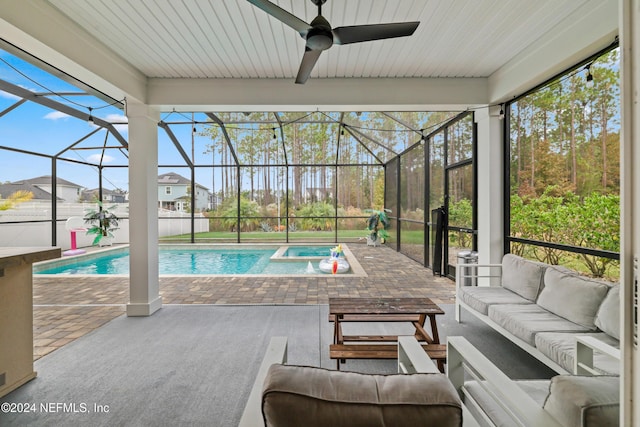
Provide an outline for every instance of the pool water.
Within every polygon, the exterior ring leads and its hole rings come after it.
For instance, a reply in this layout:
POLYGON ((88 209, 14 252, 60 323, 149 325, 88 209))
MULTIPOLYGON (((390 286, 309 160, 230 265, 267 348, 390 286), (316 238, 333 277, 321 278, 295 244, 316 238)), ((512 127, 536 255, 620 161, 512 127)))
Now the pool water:
POLYGON ((331 254, 331 246, 292 246, 287 248, 287 249, 283 254, 284 257, 329 257, 331 254))
MULTIPOLYGON (((166 275, 204 274, 208 275, 223 274, 310 274, 308 270, 308 261, 271 262, 270 257, 275 253, 277 249, 187 249, 159 248, 159 274, 166 275)), ((34 274, 129 274, 129 254, 127 250, 110 253, 105 253, 98 257, 91 256, 75 258, 75 263, 54 267, 34 270, 34 274)), ((316 274, 320 274, 317 263, 312 263, 316 274)), ((324 247, 326 253, 328 247, 324 247)))

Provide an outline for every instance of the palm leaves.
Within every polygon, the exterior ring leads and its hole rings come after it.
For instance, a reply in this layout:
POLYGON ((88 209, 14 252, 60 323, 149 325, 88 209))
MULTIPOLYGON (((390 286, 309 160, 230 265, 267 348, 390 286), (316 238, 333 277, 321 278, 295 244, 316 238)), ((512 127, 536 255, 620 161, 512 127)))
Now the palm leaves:
MULTIPOLYGON (((92 226, 86 232, 87 235, 96 234, 92 244, 95 245, 99 243, 104 237, 114 237, 112 232, 118 229, 118 224, 119 218, 107 209, 104 209, 102 204, 99 200, 97 203, 98 209, 90 210, 85 216, 83 220, 92 226)), ((108 209, 115 209, 114 205, 108 209)))
POLYGON ((0 211, 8 210, 12 208, 16 205, 23 202, 33 199, 33 193, 29 191, 24 190, 20 190, 13 193, 3 200, 0 200, 0 211))

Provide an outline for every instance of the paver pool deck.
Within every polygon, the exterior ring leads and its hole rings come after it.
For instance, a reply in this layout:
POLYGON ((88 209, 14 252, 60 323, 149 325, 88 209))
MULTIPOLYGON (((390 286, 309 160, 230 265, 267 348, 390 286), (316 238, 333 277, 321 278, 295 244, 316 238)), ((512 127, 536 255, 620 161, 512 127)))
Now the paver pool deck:
MULTIPOLYGON (((363 244, 349 243, 349 248, 367 273, 368 277, 356 277, 325 275, 313 277, 283 277, 273 276, 244 277, 200 276, 160 277, 160 292, 164 304, 327 304, 329 297, 427 297, 437 304, 452 304, 455 300, 455 283, 449 279, 433 275, 429 269, 388 247, 369 247, 363 244)), ((116 317, 124 314, 129 297, 129 277, 87 277, 34 275, 34 359, 37 359, 90 332, 116 317)))

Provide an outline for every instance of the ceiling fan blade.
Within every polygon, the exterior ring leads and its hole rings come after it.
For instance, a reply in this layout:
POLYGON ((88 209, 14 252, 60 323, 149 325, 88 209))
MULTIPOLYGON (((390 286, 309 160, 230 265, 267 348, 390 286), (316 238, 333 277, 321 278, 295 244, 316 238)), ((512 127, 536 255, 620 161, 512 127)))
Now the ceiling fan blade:
POLYGON ((299 32, 303 38, 311 27, 309 24, 273 3, 267 0, 247 0, 252 4, 287 25, 299 32))
POLYGON ((297 75, 295 83, 298 84, 304 84, 307 80, 319 57, 323 50, 312 50, 308 48, 305 48, 305 52, 297 75))
POLYGON ((333 29, 334 38, 333 43, 341 45, 369 41, 392 38, 408 36, 412 35, 420 23, 416 21, 414 22, 392 23, 365 25, 338 27, 333 29))

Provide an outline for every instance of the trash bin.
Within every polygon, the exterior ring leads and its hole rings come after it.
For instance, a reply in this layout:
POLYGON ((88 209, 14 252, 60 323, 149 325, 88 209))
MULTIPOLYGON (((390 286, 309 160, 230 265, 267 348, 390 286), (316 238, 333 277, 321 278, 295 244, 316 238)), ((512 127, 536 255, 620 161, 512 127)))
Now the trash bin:
POLYGON ((431 260, 432 260, 432 270, 434 275, 438 274, 438 275, 443 276, 443 248, 444 228, 446 213, 444 206, 431 210, 431 237, 433 252, 431 260))
MULTIPOLYGON (((478 264, 478 252, 466 250, 458 252, 457 257, 457 264, 478 264)), ((477 277, 462 277, 461 284, 464 286, 477 286, 477 277)), ((477 268, 473 267, 474 268, 464 268, 462 271, 463 276, 477 275, 477 268)))

